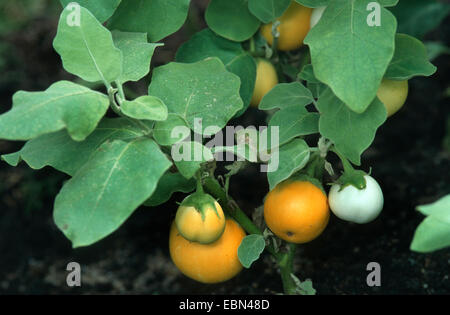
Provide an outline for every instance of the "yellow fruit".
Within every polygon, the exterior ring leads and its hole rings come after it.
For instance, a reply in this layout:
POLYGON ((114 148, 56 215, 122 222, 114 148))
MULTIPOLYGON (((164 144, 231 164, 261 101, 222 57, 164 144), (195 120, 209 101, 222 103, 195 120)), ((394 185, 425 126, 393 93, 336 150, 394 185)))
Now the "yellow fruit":
POLYGON ((377 90, 377 95, 380 100, 385 106, 389 117, 394 114, 403 107, 408 95, 408 81, 398 81, 386 79, 383 79, 378 91, 377 90))
POLYGON ((274 66, 268 61, 264 59, 257 59, 257 75, 253 95, 251 101, 251 106, 257 107, 261 101, 265 94, 267 94, 274 86, 278 84, 278 78, 277 73, 274 66))
POLYGON ((196 192, 185 198, 179 207, 176 214, 175 223, 180 233, 188 240, 205 244, 211 243, 220 238, 225 228, 225 217, 222 209, 219 203, 210 195, 203 193, 196 192))
POLYGON ((179 270, 185 275, 197 281, 204 283, 216 283, 226 281, 237 275, 243 268, 238 258, 237 250, 242 240, 246 235, 244 230, 232 219, 227 219, 225 230, 221 237, 216 241, 210 244, 201 244, 197 242, 191 242, 185 239, 177 230, 175 223, 172 223, 169 240, 169 249, 172 260, 179 270))
MULTIPOLYGON (((292 0, 292 3, 283 15, 279 18, 280 24, 277 29, 280 34, 277 44, 277 49, 281 51, 286 51, 298 49, 302 46, 304 38, 306 37, 310 29, 310 20, 312 12, 312 9, 303 6, 292 0)), ((272 27, 272 23, 261 26, 261 33, 270 45, 273 45, 272 27)))
POLYGON ((327 225, 330 214, 327 197, 323 191, 309 181, 297 181, 287 180, 277 185, 267 196, 264 205, 264 214, 265 222, 272 232, 280 238, 288 242, 295 243, 305 243, 312 240, 321 234, 327 225))

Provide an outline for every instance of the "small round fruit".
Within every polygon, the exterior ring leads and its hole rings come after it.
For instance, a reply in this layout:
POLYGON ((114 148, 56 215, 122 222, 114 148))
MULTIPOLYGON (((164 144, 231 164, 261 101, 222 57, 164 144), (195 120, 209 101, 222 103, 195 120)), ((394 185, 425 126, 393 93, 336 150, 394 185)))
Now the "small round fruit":
POLYGON ((379 215, 383 208, 384 199, 382 191, 377 181, 368 175, 365 175, 366 187, 360 190, 350 184, 341 190, 341 186, 335 183, 331 188, 329 194, 329 204, 332 212, 338 217, 343 220, 360 224, 371 222, 379 215))
POLYGON ((185 198, 179 207, 176 214, 175 223, 180 233, 188 240, 205 244, 211 243, 220 238, 225 228, 225 217, 222 209, 219 203, 210 195, 203 193, 196 192, 185 198))
POLYGON ((326 194, 318 187, 308 181, 301 181, 287 180, 277 185, 267 196, 264 205, 264 216, 266 224, 275 235, 288 242, 295 243, 305 243, 311 241, 321 234, 327 225, 329 218, 329 209, 326 194))
POLYGON ((227 219, 225 230, 221 237, 216 241, 210 244, 202 244, 186 240, 179 232, 174 222, 171 227, 169 241, 169 248, 172 261, 183 274, 197 281, 204 283, 219 283, 230 279, 237 275, 243 268, 238 258, 238 249, 245 235, 245 231, 233 219, 227 219))
MULTIPOLYGON (((303 6, 292 0, 292 3, 283 15, 279 18, 280 24, 277 29, 280 33, 277 43, 277 49, 281 51, 288 51, 298 49, 303 45, 303 41, 310 29, 310 20, 312 9, 303 6)), ((268 43, 271 45, 273 44, 272 27, 272 23, 261 26, 261 33, 268 43)))
POLYGON ((383 79, 378 91, 377 95, 380 100, 385 106, 387 111, 388 117, 392 116, 394 114, 403 107, 408 95, 408 80, 398 81, 386 79, 383 79))
POLYGON ((254 91, 251 101, 251 106, 257 107, 261 101, 264 96, 274 87, 278 84, 278 78, 277 73, 274 66, 268 61, 264 59, 259 58, 257 61, 257 74, 254 91))

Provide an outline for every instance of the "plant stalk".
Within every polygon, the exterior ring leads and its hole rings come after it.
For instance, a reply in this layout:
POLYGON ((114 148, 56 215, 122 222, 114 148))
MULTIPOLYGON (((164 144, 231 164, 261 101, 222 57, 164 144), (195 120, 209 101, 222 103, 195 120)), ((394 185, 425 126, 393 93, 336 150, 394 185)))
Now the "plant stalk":
POLYGON ((282 280, 283 285, 283 289, 285 294, 292 295, 297 294, 296 289, 296 284, 294 280, 291 275, 293 274, 293 266, 296 249, 296 244, 292 243, 289 243, 288 248, 288 252, 283 254, 280 260, 277 261, 280 268, 280 272, 282 280))
MULTIPOLYGON (((216 198, 222 206, 224 210, 240 224, 248 234, 256 234, 263 235, 262 231, 259 229, 237 205, 235 201, 230 198, 219 183, 214 177, 209 176, 204 179, 204 189, 209 192, 212 196, 216 198)), ((273 246, 270 244, 266 246, 267 251, 274 256, 277 261, 282 258, 282 253, 277 252, 273 246)))
MULTIPOLYGON (((217 180, 213 176, 204 177, 204 189, 217 199, 225 211, 230 215, 250 234, 257 234, 261 235, 263 234, 260 230, 237 205, 235 201, 229 197, 217 180)), ((292 243, 288 243, 288 252, 282 252, 276 251, 274 247, 270 244, 266 246, 266 250, 274 257, 280 269, 281 276, 283 285, 284 293, 290 295, 297 294, 296 289, 296 284, 291 276, 293 272, 293 265, 296 248, 296 244, 292 243)))

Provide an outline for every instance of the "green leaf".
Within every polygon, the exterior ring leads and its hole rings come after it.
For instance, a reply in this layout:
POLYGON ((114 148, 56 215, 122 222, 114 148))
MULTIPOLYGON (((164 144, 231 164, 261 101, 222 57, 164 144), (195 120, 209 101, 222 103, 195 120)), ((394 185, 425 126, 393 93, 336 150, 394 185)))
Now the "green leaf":
POLYGON ((307 112, 304 107, 298 106, 294 106, 278 111, 270 118, 269 126, 269 134, 268 139, 272 139, 271 133, 272 127, 279 126, 279 145, 283 145, 296 137, 313 134, 319 132, 319 114, 307 112))
POLYGON ((129 117, 137 119, 142 120, 163 121, 167 119, 168 115, 168 110, 166 106, 163 101, 156 97, 147 95, 144 95, 132 101, 124 101, 121 106, 122 113, 129 117))
POLYGON ((56 36, 53 43, 54 48, 61 56, 64 68, 69 72, 78 76, 86 81, 91 82, 103 81, 104 83, 113 81, 119 78, 122 73, 122 53, 114 44, 111 33, 86 9, 81 6, 80 13, 80 23, 78 26, 76 20, 72 19, 74 12, 68 9, 64 9, 61 15, 56 36))
POLYGON ((108 26, 109 28, 127 32, 136 32, 147 33, 150 41, 157 42, 180 29, 186 20, 188 13, 190 0, 127 0, 122 2, 112 17, 108 26))
POLYGON ((436 72, 436 67, 429 62, 426 49, 422 42, 408 35, 402 34, 396 34, 395 53, 385 75, 385 78, 396 80, 408 80, 415 76, 429 76, 436 72))
POLYGON ((313 284, 311 280, 309 279, 307 279, 304 281, 303 282, 298 279, 294 274, 291 274, 291 277, 296 285, 296 290, 298 294, 303 295, 314 295, 316 294, 316 290, 313 288, 313 284))
POLYGON ((46 166, 51 166, 56 169, 72 176, 88 161, 91 156, 98 148, 102 144, 106 141, 131 139, 143 136, 142 130, 125 118, 117 118, 113 119, 105 118, 99 124, 93 133, 82 142, 72 140, 65 130, 54 133, 46 134, 27 142, 21 150, 15 153, 2 156, 2 159, 12 166, 17 166, 22 159, 33 169, 41 169, 46 166))
POLYGON ((217 35, 208 28, 197 33, 187 42, 180 47, 176 55, 176 61, 190 63, 200 61, 209 57, 218 57, 225 65, 227 70, 240 77, 241 81, 240 95, 244 103, 244 107, 237 113, 237 117, 244 112, 248 107, 252 97, 256 79, 256 63, 253 57, 243 49, 241 44, 230 41, 217 35))
MULTIPOLYGON (((81 6, 86 8, 93 13, 94 16, 102 23, 109 19, 115 11, 119 5, 122 0, 94 0, 96 1, 88 0, 77 0, 76 2, 81 6)), ((75 2, 72 0, 60 0, 61 4, 65 7, 69 4, 75 2)))
POLYGON ((123 72, 118 81, 122 83, 129 81, 138 81, 144 77, 149 73, 151 60, 155 50, 158 47, 163 45, 161 44, 147 43, 147 35, 144 33, 136 33, 113 31, 112 33, 114 42, 117 48, 121 49, 123 56, 123 72))
POLYGON ((304 6, 312 8, 315 8, 323 6, 327 6, 328 4, 331 0, 294 0, 298 3, 304 6))
POLYGON ((398 4, 399 0, 378 0, 377 2, 381 5, 387 7, 396 6, 398 4))
POLYGON ((180 142, 172 146, 171 156, 176 166, 179 171, 184 177, 188 179, 192 178, 195 174, 200 168, 201 164, 214 159, 214 158, 210 149, 204 146, 200 142, 192 141, 187 141, 183 142, 180 142))
POLYGON ((167 120, 158 122, 155 125, 153 135, 158 144, 165 146, 169 146, 174 144, 183 140, 190 135, 190 130, 183 118, 176 114, 169 114, 167 120))
POLYGON ((196 188, 196 182, 195 178, 187 179, 179 173, 166 172, 161 178, 155 191, 151 197, 144 203, 145 206, 152 207, 162 204, 168 201, 172 195, 176 192, 190 193, 196 188))
POLYGON ((272 164, 275 169, 271 169, 267 174, 270 189, 272 189, 279 183, 288 178, 296 172, 303 168, 309 160, 310 154, 310 149, 305 141, 301 139, 295 139, 275 150, 271 153, 271 157, 268 164, 272 164))
POLYGON ((249 0, 248 5, 250 12, 260 20, 266 24, 272 22, 283 14, 289 6, 292 0, 249 0))
POLYGON ((441 1, 431 0, 426 1, 422 0, 401 0, 399 4, 391 9, 398 21, 398 32, 407 34, 422 39, 425 34, 439 26, 447 15, 450 13, 450 5, 441 1))
POLYGON ((248 0, 237 0, 233 1, 225 0, 211 0, 209 5, 206 11, 205 18, 208 25, 214 32, 221 36, 230 40, 241 42, 246 40, 253 36, 259 28, 261 23, 249 10, 248 5, 248 0))
POLYGON ((259 105, 259 109, 265 110, 269 110, 277 108, 284 109, 292 106, 303 107, 313 102, 313 97, 310 91, 299 82, 294 82, 292 83, 281 83, 277 85, 263 97, 262 101, 259 105))
POLYGON ((360 156, 370 145, 373 142, 377 129, 386 121, 387 113, 384 105, 376 98, 364 113, 360 114, 353 112, 328 89, 322 93, 317 105, 321 115, 319 122, 319 129, 322 136, 331 140, 335 145, 338 151, 351 161, 353 164, 360 165, 360 156))
POLYGON ((311 29, 305 40, 306 44, 310 47, 312 63, 315 75, 320 81, 330 86, 334 93, 352 110, 358 113, 363 113, 373 101, 384 74, 394 54, 394 48, 396 25, 395 17, 385 8, 380 8, 380 15, 381 21, 380 26, 369 26, 368 20, 372 21, 370 17, 374 12, 365 10, 370 0, 354 0, 352 1, 331 1, 317 25, 311 29))
POLYGON ((417 206, 417 210, 427 216, 418 227, 415 232, 410 248, 413 251, 424 253, 431 252, 450 246, 450 194, 433 203, 428 205, 417 206))
POLYGON ((153 78, 149 88, 149 95, 153 95, 162 99, 167 106, 170 113, 176 113, 187 123, 190 128, 198 133, 206 135, 212 135, 216 133, 225 126, 230 119, 242 108, 243 103, 239 95, 240 83, 239 77, 227 71, 222 62, 217 58, 210 58, 199 62, 187 64, 173 62, 157 68, 153 72, 153 78), (203 127, 196 127, 196 119, 200 120, 203 127))
POLYGON ((299 289, 302 295, 314 295, 316 294, 316 290, 313 288, 312 281, 310 280, 305 280, 304 283, 303 281, 299 287, 299 289))
POLYGON ((0 138, 11 140, 28 140, 39 136, 43 134, 50 133, 66 128, 71 137, 77 141, 83 141, 95 128, 108 109, 109 103, 108 97, 100 93, 68 81, 60 81, 49 87, 46 91, 40 92, 30 92, 20 91, 13 95, 13 106, 11 110, 0 116, 0 138))
POLYGON ((449 217, 450 213, 450 195, 448 195, 431 204, 417 206, 417 210, 421 212, 423 214, 427 216, 431 215, 436 216, 449 217))
POLYGON ((270 148, 275 147, 275 144, 270 143, 272 138, 273 127, 278 127, 278 145, 282 145, 288 142, 298 136, 306 135, 318 132, 318 120, 319 118, 317 113, 310 113, 306 110, 305 106, 313 102, 313 96, 310 91, 299 82, 283 83, 277 85, 264 96, 259 106, 260 109, 267 110, 272 110, 277 108, 281 109, 272 116, 269 123, 268 136, 267 138, 269 142, 265 147, 270 148))
POLYGON ((237 158, 237 166, 242 164, 239 162, 248 161, 254 163, 258 163, 258 156, 260 152, 258 143, 259 143, 260 138, 265 134, 267 138, 267 130, 265 130, 260 133, 258 131, 254 126, 250 126, 246 128, 236 128, 234 132, 236 140, 236 145, 223 146, 217 145, 215 139, 205 145, 211 148, 211 152, 213 153, 216 160, 221 161, 227 160, 227 157, 222 153, 229 153, 235 155, 237 158))
POLYGON ((66 182, 56 198, 54 210, 54 219, 57 226, 72 243, 73 247, 88 246, 102 239, 116 230, 134 211, 139 206, 152 195, 160 178, 171 165, 167 158, 159 149, 155 142, 147 138, 142 138, 129 141, 117 140, 105 143, 95 152, 89 161, 75 174, 73 178, 66 182))
POLYGON ((322 83, 315 77, 314 73, 313 68, 311 64, 309 64, 305 66, 299 74, 298 77, 299 79, 304 80, 310 83, 322 83))
POLYGON ((450 221, 444 221, 440 219, 432 216, 426 218, 420 223, 415 232, 413 240, 410 246, 411 250, 416 252, 425 253, 432 252, 450 246, 450 221))
POLYGON ((253 262, 257 261, 264 250, 266 245, 263 235, 256 234, 246 235, 242 241, 238 249, 238 258, 242 265, 246 268, 250 268, 253 262))
POLYGON ((327 86, 321 83, 307 83, 307 86, 310 90, 315 98, 319 98, 322 93, 328 88, 327 86))
MULTIPOLYGON (((243 144, 245 145, 223 146, 215 146, 211 148, 211 151, 214 156, 219 156, 219 154, 225 153, 229 153, 234 155, 240 159, 246 160, 250 162, 254 163, 258 162, 257 155, 257 150, 251 151, 251 147, 249 145, 243 144)), ((224 155, 220 155, 220 156, 223 161, 222 156, 224 155)))
POLYGON ((315 98, 319 98, 320 94, 327 89, 326 85, 322 83, 315 77, 312 65, 308 63, 302 70, 298 75, 298 79, 307 81, 307 87, 311 92, 313 97, 315 98))

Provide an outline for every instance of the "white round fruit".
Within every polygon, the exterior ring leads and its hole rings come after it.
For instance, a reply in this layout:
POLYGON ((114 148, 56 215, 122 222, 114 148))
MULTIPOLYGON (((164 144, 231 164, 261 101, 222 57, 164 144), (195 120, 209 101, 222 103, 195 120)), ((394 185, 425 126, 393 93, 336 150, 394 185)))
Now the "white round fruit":
POLYGON ((335 215, 341 219, 351 222, 362 224, 370 222, 377 218, 381 211, 382 211, 384 202, 383 193, 379 185, 375 179, 368 175, 364 176, 366 183, 366 187, 360 190, 350 184, 341 190, 341 186, 337 184, 332 185, 328 198, 330 208, 335 215))

